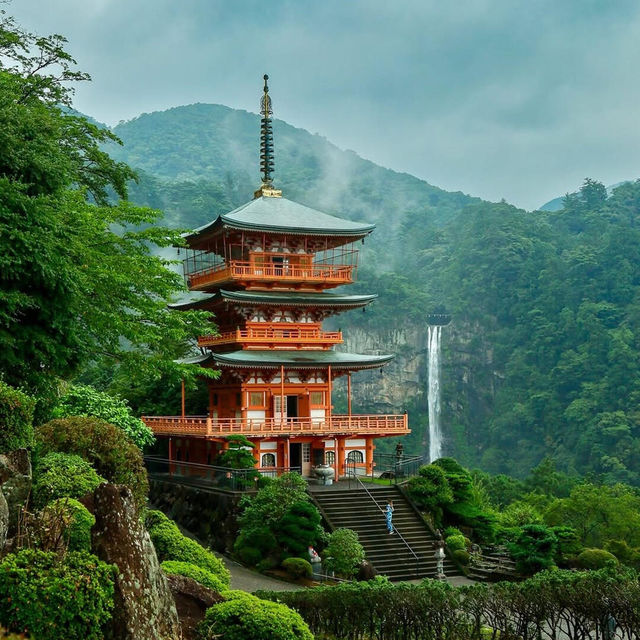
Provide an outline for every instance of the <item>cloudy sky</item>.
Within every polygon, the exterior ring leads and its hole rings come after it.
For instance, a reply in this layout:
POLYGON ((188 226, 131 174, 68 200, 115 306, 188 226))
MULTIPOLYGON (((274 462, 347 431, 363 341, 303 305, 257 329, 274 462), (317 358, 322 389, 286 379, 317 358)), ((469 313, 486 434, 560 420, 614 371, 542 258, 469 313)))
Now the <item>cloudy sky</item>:
POLYGON ((195 102, 219 103, 256 112, 263 72, 269 73, 275 116, 323 136, 340 146, 387 167, 413 174, 443 188, 462 191, 494 201, 503 198, 528 210, 578 187, 587 175, 609 184, 640 176, 640 1, 631 0, 322 0, 13 0, 4 8, 28 30, 42 34, 61 33, 69 39, 69 50, 94 80, 77 89, 75 107, 109 125, 139 114, 195 102))

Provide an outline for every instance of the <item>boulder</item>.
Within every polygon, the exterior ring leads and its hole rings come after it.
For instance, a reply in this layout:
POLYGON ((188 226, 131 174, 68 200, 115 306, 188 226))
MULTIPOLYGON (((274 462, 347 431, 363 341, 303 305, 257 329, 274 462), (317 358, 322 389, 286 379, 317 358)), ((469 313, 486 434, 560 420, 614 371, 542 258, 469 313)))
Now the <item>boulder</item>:
POLYGON ((221 602, 225 599, 218 593, 202 585, 193 579, 188 577, 177 575, 167 575, 168 582, 175 601, 185 640, 194 640, 198 637, 197 628, 204 618, 207 609, 217 603, 221 602))
POLYGON ((167 580, 161 568, 152 542, 138 515, 132 492, 128 487, 105 483, 95 489, 91 506, 97 522, 92 530, 92 549, 101 560, 117 565, 118 571, 111 636, 114 640, 180 640, 182 636, 175 603, 167 580))
POLYGON ((32 481, 32 473, 29 453, 25 448, 15 451, 0 455, 0 486, 6 500, 8 511, 8 529, 5 537, 12 537, 16 535, 20 521, 31 491, 32 481))

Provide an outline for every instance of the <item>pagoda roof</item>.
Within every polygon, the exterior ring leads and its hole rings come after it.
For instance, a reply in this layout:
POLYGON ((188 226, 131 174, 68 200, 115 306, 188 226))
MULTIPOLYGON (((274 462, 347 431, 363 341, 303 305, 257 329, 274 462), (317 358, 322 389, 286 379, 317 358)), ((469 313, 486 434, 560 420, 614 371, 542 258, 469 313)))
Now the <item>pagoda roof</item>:
POLYGON ((304 235, 325 235, 348 236, 357 238, 366 236, 375 228, 374 224, 346 220, 313 209, 282 197, 267 197, 263 196, 254 199, 231 212, 223 215, 185 235, 187 242, 213 233, 222 228, 226 228, 249 231, 304 235))
POLYGON ((291 292, 243 290, 235 291, 221 290, 215 294, 197 295, 192 298, 169 305, 170 308, 183 310, 207 308, 219 301, 225 300, 243 305, 278 306, 297 306, 356 307, 365 306, 377 298, 377 294, 359 294, 351 295, 323 292, 291 292))
POLYGON ((337 370, 349 370, 379 368, 393 359, 394 355, 366 355, 345 353, 329 350, 307 351, 240 350, 222 354, 211 353, 178 361, 184 364, 197 364, 204 366, 210 364, 217 367, 240 368, 277 368, 281 367, 303 369, 314 369, 319 367, 330 366, 337 370))

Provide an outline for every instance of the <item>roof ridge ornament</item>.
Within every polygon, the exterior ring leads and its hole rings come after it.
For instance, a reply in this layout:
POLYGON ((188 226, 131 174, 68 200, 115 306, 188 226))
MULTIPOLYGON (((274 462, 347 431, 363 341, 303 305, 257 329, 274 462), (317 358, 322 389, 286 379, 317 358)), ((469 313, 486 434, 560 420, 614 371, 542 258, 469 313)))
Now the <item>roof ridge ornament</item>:
POLYGON ((254 198, 265 197, 282 197, 282 191, 278 190, 273 187, 271 174, 274 172, 274 157, 273 134, 271 117, 273 113, 271 100, 269 94, 269 90, 267 82, 269 77, 266 73, 263 77, 264 81, 263 95, 261 98, 261 106, 260 110, 261 116, 260 153, 260 167, 262 175, 262 182, 261 186, 254 194, 254 198))

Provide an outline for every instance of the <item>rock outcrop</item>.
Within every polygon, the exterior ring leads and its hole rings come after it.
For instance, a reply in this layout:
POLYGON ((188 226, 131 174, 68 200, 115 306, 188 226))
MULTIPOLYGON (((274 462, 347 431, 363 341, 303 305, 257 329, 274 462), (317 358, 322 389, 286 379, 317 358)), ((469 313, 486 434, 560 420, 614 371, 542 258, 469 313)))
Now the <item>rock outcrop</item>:
POLYGON ((220 594, 202 585, 193 579, 188 577, 176 575, 167 575, 168 582, 175 601, 182 628, 184 640, 196 640, 197 636, 197 627, 204 618, 207 609, 213 605, 225 600, 220 594))
POLYGON ((2 555, 2 551, 5 545, 7 537, 9 520, 9 515, 8 504, 5 498, 1 488, 0 489, 0 555, 2 555))
POLYGON ((7 507, 7 530, 5 534, 5 539, 16 535, 23 511, 26 505, 31 491, 32 479, 32 473, 29 453, 25 448, 15 451, 0 455, 0 489, 6 501, 7 507))
POLYGON ((97 522, 92 530, 92 549, 101 560, 117 565, 116 594, 111 637, 115 640, 180 640, 182 636, 175 603, 165 575, 162 571, 150 538, 139 518, 132 493, 127 487, 103 483, 94 492, 91 507, 97 522))

